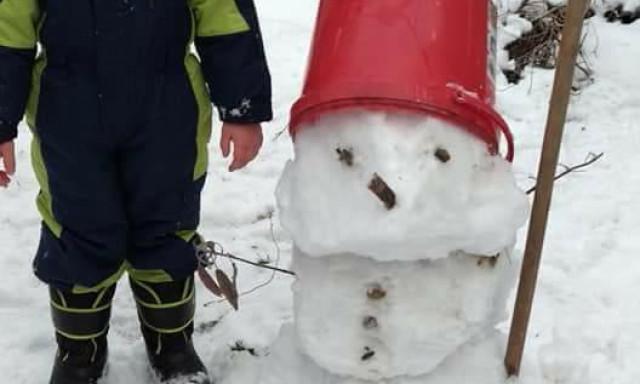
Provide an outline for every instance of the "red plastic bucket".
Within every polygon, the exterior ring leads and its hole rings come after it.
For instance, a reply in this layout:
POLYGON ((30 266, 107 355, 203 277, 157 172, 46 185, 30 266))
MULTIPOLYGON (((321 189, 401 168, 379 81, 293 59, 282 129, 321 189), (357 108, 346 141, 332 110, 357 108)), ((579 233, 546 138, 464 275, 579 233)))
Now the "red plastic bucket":
POLYGON ((490 0, 321 0, 303 95, 294 105, 291 112, 290 130, 293 138, 301 125, 308 123, 324 114, 347 109, 362 108, 389 111, 401 111, 435 115, 453 122, 484 141, 493 155, 499 153, 500 132, 504 133, 508 146, 506 157, 510 162, 513 158, 513 138, 506 123, 493 108, 495 97, 494 76, 496 44, 495 7, 490 0))

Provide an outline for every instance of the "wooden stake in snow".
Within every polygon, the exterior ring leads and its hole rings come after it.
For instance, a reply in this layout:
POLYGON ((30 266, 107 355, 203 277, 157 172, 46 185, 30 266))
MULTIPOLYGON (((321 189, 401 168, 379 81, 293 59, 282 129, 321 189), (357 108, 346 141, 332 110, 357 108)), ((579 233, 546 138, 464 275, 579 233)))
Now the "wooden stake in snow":
POLYGON ((589 0, 569 0, 565 25, 563 30, 553 89, 550 103, 550 107, 539 169, 538 184, 533 206, 518 293, 505 361, 505 368, 509 376, 519 376, 520 369, 542 253, 545 234, 552 197, 555 175, 572 87, 577 56, 580 48, 584 16, 589 0))

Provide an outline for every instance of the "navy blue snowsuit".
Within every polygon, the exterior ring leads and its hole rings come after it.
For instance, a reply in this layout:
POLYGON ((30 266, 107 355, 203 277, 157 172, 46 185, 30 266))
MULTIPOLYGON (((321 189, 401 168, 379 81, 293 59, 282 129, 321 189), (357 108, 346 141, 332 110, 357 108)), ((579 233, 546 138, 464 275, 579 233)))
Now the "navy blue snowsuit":
POLYGON ((26 110, 28 123, 34 134, 32 150, 33 163, 41 188, 37 203, 44 222, 40 244, 34 263, 35 274, 44 282, 62 287, 93 288, 110 284, 126 269, 144 279, 158 281, 178 280, 192 274, 196 266, 191 240, 199 223, 200 195, 205 179, 207 164, 207 145, 211 131, 211 100, 218 108, 222 121, 242 123, 254 123, 271 120, 271 85, 253 0, 0 0, 0 143, 16 137, 16 127, 26 110), (202 63, 190 52, 193 41, 202 63))

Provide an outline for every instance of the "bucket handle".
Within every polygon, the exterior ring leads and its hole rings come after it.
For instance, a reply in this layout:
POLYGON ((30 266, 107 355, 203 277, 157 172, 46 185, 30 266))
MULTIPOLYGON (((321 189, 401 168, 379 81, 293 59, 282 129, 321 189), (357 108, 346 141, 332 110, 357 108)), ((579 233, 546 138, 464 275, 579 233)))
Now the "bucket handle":
POLYGON ((493 122, 500 130, 507 142, 507 154, 505 158, 509 163, 513 162, 515 150, 514 139, 513 135, 504 119, 484 102, 480 101, 476 95, 467 91, 459 85, 449 84, 448 87, 451 91, 454 99, 457 103, 469 106, 475 110, 475 112, 483 115, 493 121, 493 122))

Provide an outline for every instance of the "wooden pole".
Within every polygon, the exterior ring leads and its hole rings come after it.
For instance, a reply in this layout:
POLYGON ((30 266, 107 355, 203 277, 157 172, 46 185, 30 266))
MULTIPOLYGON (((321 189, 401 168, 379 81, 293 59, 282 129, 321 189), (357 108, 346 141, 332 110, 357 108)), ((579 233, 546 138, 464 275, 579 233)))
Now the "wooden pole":
POLYGON ((589 0, 569 0, 566 18, 563 30, 555 77, 539 169, 537 191, 535 195, 518 292, 505 361, 505 368, 509 376, 518 376, 519 374, 537 281, 554 184, 554 180, 571 93, 577 57, 580 48, 584 18, 589 0))

